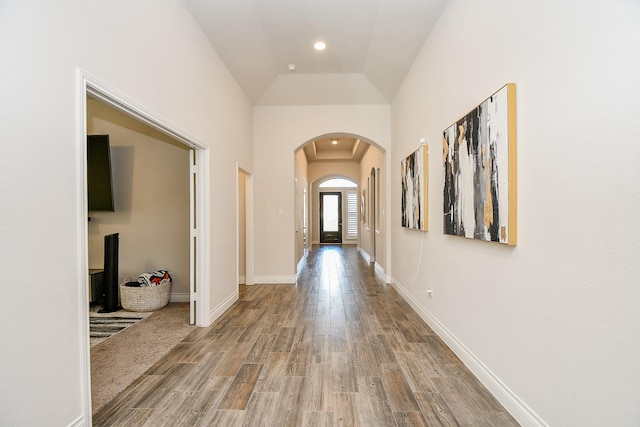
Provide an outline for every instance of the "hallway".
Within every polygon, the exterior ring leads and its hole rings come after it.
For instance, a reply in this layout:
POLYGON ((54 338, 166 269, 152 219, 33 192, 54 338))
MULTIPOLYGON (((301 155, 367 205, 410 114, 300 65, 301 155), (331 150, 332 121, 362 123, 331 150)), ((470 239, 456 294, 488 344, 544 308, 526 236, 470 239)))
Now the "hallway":
POLYGON ((390 285, 382 282, 353 246, 320 246, 311 251, 295 285, 270 285, 240 286, 240 299, 210 327, 197 329, 94 416, 93 426, 350 426, 518 426, 516 422, 390 285))

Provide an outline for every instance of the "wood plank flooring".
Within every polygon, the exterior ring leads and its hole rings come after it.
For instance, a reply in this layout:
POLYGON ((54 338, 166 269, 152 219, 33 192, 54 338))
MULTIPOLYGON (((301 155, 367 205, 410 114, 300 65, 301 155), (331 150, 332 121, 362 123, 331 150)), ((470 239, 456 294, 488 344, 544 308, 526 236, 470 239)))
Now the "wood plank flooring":
POLYGON ((353 247, 321 246, 311 251, 296 285, 260 285, 240 287, 240 300, 210 327, 197 329, 167 354, 134 383, 94 415, 93 426, 337 426, 518 426, 516 422, 391 286, 384 284, 353 247))

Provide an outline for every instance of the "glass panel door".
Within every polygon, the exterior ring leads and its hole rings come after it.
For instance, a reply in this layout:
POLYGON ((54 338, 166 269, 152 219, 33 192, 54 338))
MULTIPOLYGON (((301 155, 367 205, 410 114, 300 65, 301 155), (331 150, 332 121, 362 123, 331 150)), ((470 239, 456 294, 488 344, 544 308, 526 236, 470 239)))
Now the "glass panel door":
POLYGON ((320 243, 342 243, 342 227, 341 202, 342 194, 339 192, 320 192, 320 243))

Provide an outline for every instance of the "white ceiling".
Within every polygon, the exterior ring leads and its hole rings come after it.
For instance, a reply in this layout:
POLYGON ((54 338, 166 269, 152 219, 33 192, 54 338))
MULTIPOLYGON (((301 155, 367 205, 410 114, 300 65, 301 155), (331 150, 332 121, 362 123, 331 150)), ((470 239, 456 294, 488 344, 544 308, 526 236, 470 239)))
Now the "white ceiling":
POLYGON ((390 103, 442 10, 446 0, 183 0, 199 25, 240 85, 255 105, 319 105, 386 104, 390 103), (315 51, 312 44, 321 39, 327 44, 326 51, 315 51), (296 64, 296 72, 288 71, 288 64, 296 64))

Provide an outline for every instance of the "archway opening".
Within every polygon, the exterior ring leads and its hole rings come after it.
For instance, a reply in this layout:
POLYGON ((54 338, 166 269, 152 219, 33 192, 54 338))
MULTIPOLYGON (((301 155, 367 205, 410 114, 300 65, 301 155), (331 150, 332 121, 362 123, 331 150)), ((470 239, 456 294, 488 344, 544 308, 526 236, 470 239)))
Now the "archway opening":
POLYGON ((322 243, 320 193, 334 191, 340 193, 342 219, 341 244, 355 244, 360 252, 367 261, 374 261, 377 268, 384 269, 386 258, 387 227, 385 215, 387 188, 387 160, 385 150, 373 141, 359 135, 344 133, 331 133, 318 136, 307 141, 294 150, 295 166, 295 190, 294 203, 295 209, 296 265, 300 267, 300 262, 314 245, 322 243), (340 181, 329 181, 335 179, 345 179, 353 184, 349 187, 341 187, 340 181), (370 172, 376 170, 376 183, 372 183, 370 172), (375 227, 372 221, 378 219, 375 227))

